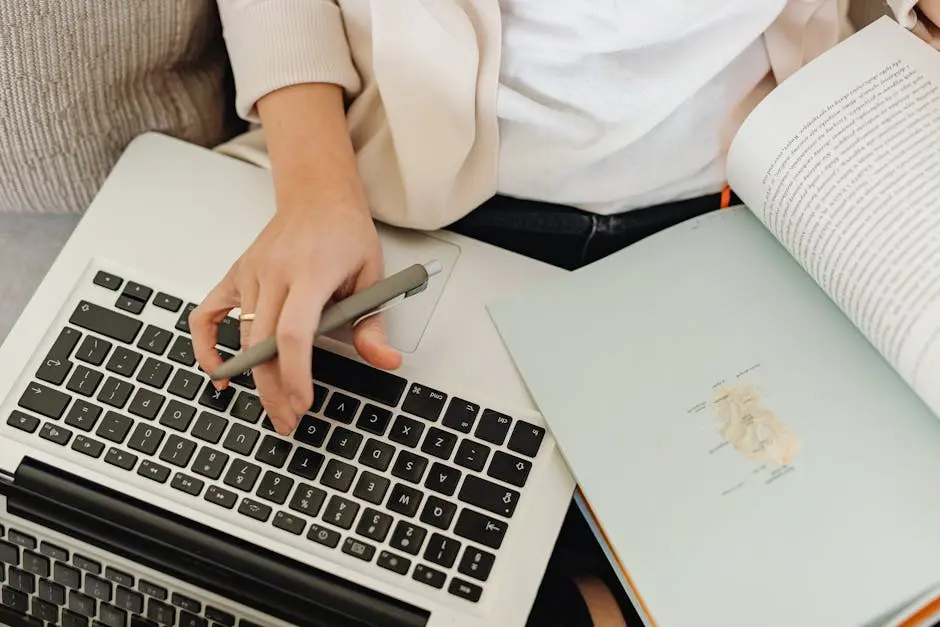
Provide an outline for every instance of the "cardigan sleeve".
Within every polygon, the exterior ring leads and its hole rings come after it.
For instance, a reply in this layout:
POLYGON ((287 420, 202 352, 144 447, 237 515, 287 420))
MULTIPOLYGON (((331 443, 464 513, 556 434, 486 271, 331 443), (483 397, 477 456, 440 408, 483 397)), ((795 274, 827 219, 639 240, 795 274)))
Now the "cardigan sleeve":
POLYGON ((340 8, 334 0, 218 0, 219 11, 236 87, 236 109, 240 117, 250 122, 259 122, 255 104, 260 98, 278 89, 299 83, 320 82, 340 85, 348 95, 355 95, 361 88, 361 80, 353 62, 340 8))

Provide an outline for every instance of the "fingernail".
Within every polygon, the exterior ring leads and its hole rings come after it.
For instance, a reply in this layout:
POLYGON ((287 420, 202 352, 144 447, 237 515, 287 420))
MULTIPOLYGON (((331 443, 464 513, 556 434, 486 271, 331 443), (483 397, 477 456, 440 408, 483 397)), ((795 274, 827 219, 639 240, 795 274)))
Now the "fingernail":
POLYGON ((227 382, 223 380, 218 380, 220 381, 212 381, 213 385, 216 390, 220 391, 226 388, 227 386, 227 382))

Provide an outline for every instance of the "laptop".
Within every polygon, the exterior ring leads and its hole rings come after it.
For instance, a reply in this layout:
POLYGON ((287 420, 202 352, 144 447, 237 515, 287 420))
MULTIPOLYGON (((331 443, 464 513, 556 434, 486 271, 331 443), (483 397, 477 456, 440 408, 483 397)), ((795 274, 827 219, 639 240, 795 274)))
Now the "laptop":
MULTIPOLYGON (((13 625, 114 626, 445 626, 524 626, 573 493, 574 481, 485 312, 486 301, 555 274, 555 269, 449 232, 417 233, 381 227, 387 273, 437 259, 444 267, 425 292, 386 313, 390 339, 405 355, 404 367, 394 372, 375 370, 359 360, 342 332, 318 340, 314 355, 315 400, 294 434, 281 438, 265 417, 250 371, 236 378, 229 391, 217 395, 193 358, 187 315, 245 248, 274 212, 273 189, 268 171, 156 133, 133 140, 0 349, 0 623, 13 625)), ((227 356, 239 350, 237 318, 221 325, 218 349, 227 356)))

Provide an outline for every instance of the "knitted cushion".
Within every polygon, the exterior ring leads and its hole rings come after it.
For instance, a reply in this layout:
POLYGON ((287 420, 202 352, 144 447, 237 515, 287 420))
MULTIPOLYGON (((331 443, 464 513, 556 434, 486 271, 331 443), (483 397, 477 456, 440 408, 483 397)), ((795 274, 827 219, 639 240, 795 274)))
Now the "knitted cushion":
POLYGON ((83 212, 129 141, 144 131, 160 131, 207 147, 228 139, 235 131, 234 107, 227 82, 229 68, 215 0, 0 0, 0 211, 55 212, 83 212))

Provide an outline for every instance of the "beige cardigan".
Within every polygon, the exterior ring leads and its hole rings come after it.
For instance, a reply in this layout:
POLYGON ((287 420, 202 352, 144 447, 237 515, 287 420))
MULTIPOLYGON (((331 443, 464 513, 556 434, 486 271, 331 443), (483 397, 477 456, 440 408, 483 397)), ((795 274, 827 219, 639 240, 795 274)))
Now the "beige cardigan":
MULTIPOLYGON (((375 218, 385 223, 419 229, 437 229, 457 220, 496 193, 499 138, 496 109, 501 39, 500 8, 497 0, 218 0, 236 81, 238 114, 257 123, 254 105, 260 97, 278 88, 301 82, 328 82, 343 85, 350 101, 348 120, 359 168, 375 218)), ((789 0, 783 12, 764 34, 772 68, 771 82, 783 81, 799 67, 838 42, 848 31, 849 0, 789 0)), ((262 129, 219 149, 227 153, 267 166, 262 129)), ((907 27, 915 0, 887 0, 894 15, 907 27)), ((884 0, 852 0, 876 11, 884 0)), ((757 96, 742 104, 740 120, 757 101, 757 96)), ((730 120, 731 132, 739 120, 730 120)))

